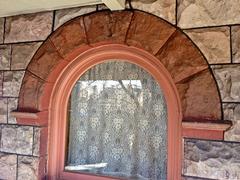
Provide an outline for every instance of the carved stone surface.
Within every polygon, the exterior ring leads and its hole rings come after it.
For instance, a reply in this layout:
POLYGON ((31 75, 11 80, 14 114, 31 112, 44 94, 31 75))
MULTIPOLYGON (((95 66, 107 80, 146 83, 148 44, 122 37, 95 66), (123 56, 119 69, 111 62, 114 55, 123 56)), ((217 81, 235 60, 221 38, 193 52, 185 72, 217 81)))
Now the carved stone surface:
POLYGON ((39 43, 31 43, 13 44, 12 47, 12 54, 11 69, 14 70, 21 70, 26 69, 26 68, 28 64, 39 47, 42 43, 41 42, 39 43))
POLYGON ((240 78, 239 80, 240 74, 240 65, 214 65, 216 66, 212 66, 213 71, 219 87, 222 99, 225 102, 229 101, 234 102, 240 102, 240 78))
POLYGON ((235 62, 239 63, 240 61, 240 26, 232 26, 232 51, 233 55, 232 53, 233 62, 235 62))
POLYGON ((18 180, 35 180, 40 179, 36 176, 38 176, 38 172, 39 158, 33 157, 23 156, 19 156, 18 159, 18 180))
POLYGON ((41 128, 39 128, 35 127, 34 130, 34 134, 33 149, 33 155, 35 156, 39 156, 40 144, 40 137, 41 133, 40 135, 41 131, 41 128))
POLYGON ((175 28, 162 20, 158 18, 151 15, 147 15, 146 13, 135 11, 134 14, 128 33, 127 38, 127 44, 133 46, 142 48, 153 54, 156 54, 174 32, 175 28))
POLYGON ((82 45, 86 45, 88 43, 87 40, 87 39, 84 26, 83 19, 84 18, 80 17, 70 22, 65 24, 59 29, 51 36, 51 40, 58 51, 63 57, 66 57, 68 53, 72 52, 73 51, 77 48, 82 45))
POLYGON ((0 44, 3 43, 3 39, 4 29, 4 18, 0 18, 0 44))
POLYGON ((8 123, 11 124, 16 124, 16 118, 11 115, 10 113, 15 110, 17 109, 18 103, 18 98, 8 98, 8 123))
POLYGON ((33 134, 33 127, 25 126, 4 125, 3 124, 2 128, 1 149, 0 147, 0 150, 3 152, 16 153, 26 155, 32 155, 33 134))
POLYGON ((224 115, 224 119, 227 120, 231 120, 233 124, 231 128, 227 131, 225 132, 224 137, 225 135, 225 140, 229 141, 233 141, 240 142, 240 104, 228 103, 224 103, 223 105, 224 115))
POLYGON ((180 97, 182 105, 183 117, 183 119, 203 119, 220 120, 221 118, 221 114, 220 99, 217 92, 217 88, 215 82, 213 78, 208 70, 204 70, 204 71, 198 73, 176 84, 180 97))
POLYGON ((57 10, 55 16, 54 25, 54 29, 56 29, 66 22, 78 16, 82 16, 81 15, 96 11, 96 6, 85 6, 87 7, 83 7, 73 8, 57 10))
POLYGON ((42 12, 44 13, 39 13, 31 14, 16 16, 8 17, 6 18, 5 35, 5 41, 6 43, 17 42, 32 41, 41 40, 45 40, 47 36, 51 33, 52 27, 52 23, 53 13, 51 12, 42 12))
POLYGON ((8 108, 7 103, 7 98, 0 98, 0 123, 7 123, 7 113, 8 115, 7 110, 7 106, 8 108))
POLYGON ((105 11, 93 14, 84 17, 84 20, 86 31, 87 36, 90 44, 101 42, 102 43, 108 41, 115 43, 122 43, 125 41, 125 37, 127 33, 127 31, 129 27, 132 16, 132 12, 128 11, 118 12, 117 11, 112 13, 109 11, 105 11))
POLYGON ((178 12, 177 10, 178 25, 182 28, 200 27, 207 26, 221 25, 230 24, 239 24, 240 22, 240 1, 238 0, 230 0, 232 1, 226 0, 217 1, 201 0, 178 0, 178 12))
POLYGON ((11 52, 11 47, 8 45, 0 45, 0 70, 10 70, 10 66, 11 52))
POLYGON ((184 156, 184 175, 192 176, 196 176, 206 178, 222 180, 231 179, 231 180, 236 179, 240 179, 239 168, 240 170, 240 153, 239 155, 240 147, 240 143, 233 143, 221 142, 211 141, 195 140, 185 139, 184 156))
POLYGON ((175 17, 176 1, 174 0, 167 0, 161 1, 163 0, 157 0, 154 2, 148 2, 148 3, 137 0, 132 1, 132 8, 142 10, 146 12, 148 12, 164 19, 168 21, 173 24, 175 24, 175 17))
POLYGON ((39 49, 29 64, 28 69, 30 71, 34 74, 38 76, 43 79, 47 79, 48 74, 51 72, 53 67, 59 63, 62 59, 61 57, 54 46, 50 40, 46 41, 44 43, 39 49))
POLYGON ((4 96, 13 97, 18 97, 22 81, 24 75, 24 71, 5 71, 4 73, 3 90, 3 94, 4 96))
POLYGON ((186 30, 185 32, 193 41, 200 49, 206 57, 208 61, 210 64, 219 63, 230 63, 231 59, 230 50, 230 28, 228 27, 220 27, 216 28, 207 28, 191 30, 186 30))
POLYGON ((16 180, 17 162, 17 155, 8 154, 4 153, 0 153, 0 179, 5 180, 16 180))
POLYGON ((43 85, 43 80, 40 79, 28 72, 27 71, 25 77, 23 80, 22 85, 22 89, 24 89, 25 90, 20 92, 20 93, 19 108, 30 109, 33 111, 38 111, 39 109, 37 102, 38 102, 40 94, 42 93, 41 88, 43 85))
POLYGON ((171 74, 173 79, 176 83, 181 81, 203 70, 208 68, 207 62, 205 60, 198 50, 198 49, 193 46, 191 41, 179 31, 177 31, 171 40, 168 41, 161 50, 156 55, 156 56, 163 64, 170 73, 171 74))

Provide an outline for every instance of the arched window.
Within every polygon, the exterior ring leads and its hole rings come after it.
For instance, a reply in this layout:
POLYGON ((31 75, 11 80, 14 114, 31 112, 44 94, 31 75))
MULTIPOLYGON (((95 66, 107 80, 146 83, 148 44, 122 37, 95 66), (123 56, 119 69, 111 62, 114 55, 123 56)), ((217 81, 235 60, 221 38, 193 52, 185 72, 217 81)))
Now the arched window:
MULTIPOLYGON (((57 180, 61 179, 68 180, 80 179, 95 180, 118 178, 116 172, 124 172, 126 176, 145 175, 144 171, 129 171, 118 168, 108 169, 96 169, 88 173, 81 171, 77 172, 70 169, 78 165, 89 165, 80 162, 83 158, 76 158, 76 163, 72 152, 77 151, 81 152, 80 148, 71 145, 71 135, 78 131, 78 127, 71 128, 71 121, 76 113, 68 110, 81 111, 81 107, 74 110, 75 106, 71 106, 71 99, 75 100, 73 96, 75 90, 74 86, 89 72, 113 60, 124 62, 136 67, 152 77, 147 80, 153 79, 163 94, 158 96, 165 98, 166 124, 166 139, 162 138, 161 147, 166 147, 166 151, 162 153, 163 157, 162 161, 166 160, 166 171, 167 180, 181 180, 181 171, 182 143, 183 137, 222 140, 224 136, 224 131, 231 126, 231 122, 222 121, 222 111, 219 93, 210 69, 205 59, 193 43, 178 27, 174 26, 159 18, 143 12, 134 10, 132 11, 112 12, 102 11, 81 16, 65 24, 57 30, 43 43, 30 62, 26 70, 20 92, 17 111, 11 112, 17 119, 17 124, 36 126, 41 126, 39 151, 40 157, 38 172, 38 179, 57 180), (109 176, 111 172, 115 174, 109 176)), ((126 73, 123 80, 119 77, 112 80, 118 81, 117 89, 123 93, 125 88, 133 93, 127 96, 133 105, 133 112, 141 111, 135 105, 148 102, 139 99, 135 103, 131 96, 136 95, 140 88, 136 82, 134 87, 125 82, 142 79, 132 77, 130 78, 125 77, 126 73)), ((91 117, 86 122, 96 124, 109 129, 102 119, 91 117)), ((114 137, 115 133, 110 139, 116 145, 123 146, 127 141, 114 137)), ((121 127, 122 118, 114 118, 110 115, 111 122, 117 122, 114 127, 121 127)), ((88 107, 89 114, 101 114, 101 112, 88 107)), ((101 161, 109 164, 113 160, 99 159, 99 161, 92 161, 94 165, 101 161)), ((96 87, 91 88, 91 98, 98 92, 96 87)), ((152 127, 153 131, 151 135, 146 137, 151 137, 158 133, 158 128, 152 127)), ((133 170, 138 165, 129 160, 124 162, 128 162, 133 170)), ((141 118, 131 118, 136 123, 141 125, 141 118)), ((101 101, 93 100, 95 106, 101 107, 101 101)), ((92 132, 86 131, 89 141, 98 139, 96 138, 89 138, 92 132)), ((148 122, 157 123, 155 118, 147 118, 148 122)), ((116 107, 111 113, 115 114, 119 112, 116 107)), ((133 153, 137 158, 142 146, 137 153, 133 153)), ((136 130, 143 132, 144 126, 136 130)), ((102 81, 108 79, 103 77, 97 80, 102 81)), ((154 107, 150 112, 156 115, 154 107)), ((96 145, 93 149, 102 149, 96 145)), ((115 154, 121 154, 118 148, 115 154)), ((125 112, 127 108, 125 107, 120 109, 125 112)), ((94 76, 87 77, 92 81, 94 76)), ((82 135, 75 135, 78 139, 82 135)), ((145 113, 149 110, 144 107, 145 113)), ((76 120, 79 124, 81 124, 80 120, 76 120)), ((133 139, 131 142, 137 144, 133 139)), ((164 125, 160 120, 159 124, 164 125)), ((148 98, 152 96, 143 96, 148 98)), ((138 114, 142 116, 143 112, 138 114)), ((90 148, 91 144, 86 146, 90 148)), ((113 100, 117 98, 113 96, 113 100)), ((120 113, 120 117, 124 116, 120 113)))
POLYGON ((65 170, 69 170, 74 172, 89 173, 135 179, 167 179, 167 114, 165 98, 161 89, 157 82, 148 72, 136 65, 120 60, 112 60, 94 66, 82 75, 73 88, 69 99, 68 122, 69 120, 68 152, 66 162, 65 170))
POLYGON ((148 53, 139 49, 120 45, 106 45, 100 47, 91 49, 78 57, 64 70, 57 82, 53 93, 54 95, 51 104, 52 107, 50 116, 51 122, 50 140, 49 157, 49 174, 52 179, 110 179, 127 178, 176 179, 181 176, 181 113, 178 96, 173 82, 169 74, 158 60, 148 53))

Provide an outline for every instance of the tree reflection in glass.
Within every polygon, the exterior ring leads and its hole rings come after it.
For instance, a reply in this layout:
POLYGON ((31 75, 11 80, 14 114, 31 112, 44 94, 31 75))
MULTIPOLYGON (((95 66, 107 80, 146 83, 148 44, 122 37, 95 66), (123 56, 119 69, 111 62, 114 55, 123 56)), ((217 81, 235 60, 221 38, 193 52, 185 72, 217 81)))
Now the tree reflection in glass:
POLYGON ((165 180, 167 173, 167 109, 164 97, 159 85, 150 74, 138 66, 124 61, 109 61, 95 66, 82 75, 73 88, 69 102, 69 110, 68 114, 69 124, 69 135, 67 163, 65 169, 68 170, 121 177, 129 179, 144 179, 165 180))

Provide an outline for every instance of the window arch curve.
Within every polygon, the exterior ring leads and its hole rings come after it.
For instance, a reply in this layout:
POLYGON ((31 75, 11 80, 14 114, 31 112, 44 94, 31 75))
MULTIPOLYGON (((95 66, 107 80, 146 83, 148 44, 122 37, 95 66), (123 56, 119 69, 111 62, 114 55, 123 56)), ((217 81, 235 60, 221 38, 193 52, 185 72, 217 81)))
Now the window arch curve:
MULTIPOLYGON (((64 140, 67 135, 66 128, 67 130, 66 113, 69 95, 75 83, 84 72, 95 65, 105 62, 108 59, 123 59, 128 62, 133 63, 143 68, 152 75, 161 86, 166 102, 168 108, 167 113, 168 118, 167 122, 168 130, 168 143, 167 148, 168 156, 167 171, 168 179, 174 179, 181 176, 181 159, 180 155, 181 149, 181 119, 182 119, 180 102, 176 88, 169 74, 162 64, 149 54, 139 49, 120 45, 105 45, 91 49, 78 57, 67 67, 57 82, 53 92, 54 96, 52 98, 51 107, 52 111, 50 115, 51 122, 50 126, 55 128, 50 130, 50 136, 49 171, 51 177, 57 174, 64 179, 76 177, 81 178, 90 178, 91 175, 76 174, 69 172, 64 172, 65 152, 66 145, 64 140)), ((97 179, 101 177, 93 177, 97 179)))
MULTIPOLYGON (((180 111, 174 111, 182 117, 177 123, 178 127, 182 133, 183 137, 187 137, 209 139, 223 139, 223 133, 230 125, 221 121, 222 116, 222 112, 219 93, 210 69, 205 59, 201 53, 192 42, 179 28, 155 16, 136 10, 128 11, 115 12, 103 11, 78 17, 66 23, 49 36, 36 53, 29 64, 24 77, 20 93, 18 105, 18 109, 11 113, 17 117, 17 123, 28 125, 41 126, 40 151, 41 159, 39 169, 39 178, 50 176, 57 178, 52 172, 56 172, 49 162, 58 158, 57 150, 55 146, 47 146, 51 137, 58 133, 54 131, 60 123, 60 119, 54 119, 53 113, 56 108, 53 104, 57 89, 64 95, 59 97, 59 103, 69 96, 70 91, 64 93, 64 89, 59 88, 57 83, 64 79, 64 75, 67 69, 78 67, 79 72, 74 75, 70 73, 66 76, 70 79, 64 81, 69 90, 73 87, 75 82, 87 68, 95 65, 96 61, 88 61, 91 56, 88 52, 97 53, 104 47, 108 47, 106 50, 118 51, 117 47, 125 49, 127 53, 118 54, 118 58, 129 59, 139 57, 137 64, 141 67, 148 66, 152 68, 147 69, 158 82, 160 77, 158 73, 160 69, 166 79, 159 84, 167 84, 175 93, 174 99, 169 93, 165 94, 171 100, 168 102, 177 101, 177 107, 181 107, 180 111), (45 158, 47 153, 53 156, 48 158, 49 168, 45 169, 47 163, 45 158), (76 59, 80 60, 77 64, 76 59)), ((181 171, 180 155, 181 150, 178 146, 167 151, 174 156, 169 156, 169 162, 176 158, 176 161, 173 167, 167 166, 175 173, 168 173, 169 179, 180 179, 181 171), (177 155, 172 152, 179 152, 177 155)), ((177 141, 177 145, 181 145, 181 134, 178 130, 167 137, 170 138, 177 137, 180 133, 180 138, 169 142, 177 141)), ((98 54, 98 58, 103 57, 102 62, 109 58, 113 58, 111 54, 102 53, 98 54)), ((169 104, 169 107, 176 108, 176 104, 169 104)), ((52 141, 58 145, 62 143, 52 141)), ((173 123, 173 129, 177 125, 173 123)), ((63 129, 66 127, 59 127, 63 129)))

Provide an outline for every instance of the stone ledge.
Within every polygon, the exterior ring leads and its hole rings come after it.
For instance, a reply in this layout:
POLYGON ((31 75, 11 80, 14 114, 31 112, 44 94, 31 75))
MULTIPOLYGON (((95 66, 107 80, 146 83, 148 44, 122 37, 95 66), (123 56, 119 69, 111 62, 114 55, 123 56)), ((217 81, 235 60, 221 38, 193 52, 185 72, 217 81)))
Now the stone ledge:
POLYGON ((232 123, 231 121, 223 120, 197 120, 199 121, 194 120, 188 121, 190 120, 186 121, 183 121, 182 123, 183 133, 183 137, 188 138, 206 139, 213 140, 223 140, 224 138, 224 132, 229 129, 232 125, 232 123))

